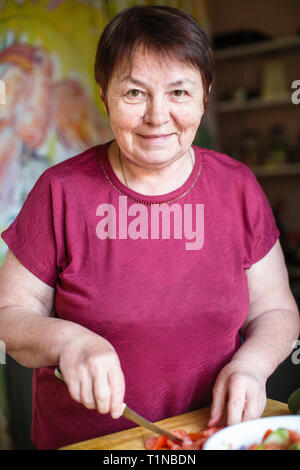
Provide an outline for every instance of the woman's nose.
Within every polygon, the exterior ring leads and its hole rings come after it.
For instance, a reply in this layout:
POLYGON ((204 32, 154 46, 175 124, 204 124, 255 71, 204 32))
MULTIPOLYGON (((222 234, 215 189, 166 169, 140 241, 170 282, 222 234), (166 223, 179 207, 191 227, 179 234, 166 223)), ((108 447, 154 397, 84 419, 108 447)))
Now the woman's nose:
POLYGON ((161 126, 166 123, 170 120, 170 112, 168 103, 164 99, 160 98, 153 98, 148 100, 147 105, 146 111, 144 117, 145 122, 154 126, 161 126))

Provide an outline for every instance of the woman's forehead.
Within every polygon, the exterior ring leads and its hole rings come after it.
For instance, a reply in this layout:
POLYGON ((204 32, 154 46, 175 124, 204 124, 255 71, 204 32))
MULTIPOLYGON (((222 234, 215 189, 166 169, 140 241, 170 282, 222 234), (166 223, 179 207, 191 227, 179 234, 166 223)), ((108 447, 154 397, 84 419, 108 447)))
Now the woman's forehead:
POLYGON ((199 70, 191 65, 181 61, 176 57, 174 53, 170 53, 169 55, 150 50, 149 51, 139 48, 132 53, 131 60, 123 60, 117 64, 111 77, 119 82, 122 82, 133 78, 140 79, 143 77, 155 77, 153 76, 164 78, 168 77, 171 81, 177 81, 181 77, 193 78, 194 80, 201 77, 199 70))

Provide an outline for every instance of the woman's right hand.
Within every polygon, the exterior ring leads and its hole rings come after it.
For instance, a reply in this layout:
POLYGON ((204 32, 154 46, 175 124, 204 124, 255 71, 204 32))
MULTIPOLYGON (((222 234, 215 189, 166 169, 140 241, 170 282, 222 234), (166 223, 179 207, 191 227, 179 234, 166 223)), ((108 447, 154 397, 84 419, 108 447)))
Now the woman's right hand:
POLYGON ((125 381, 118 356, 112 345, 102 337, 92 333, 75 337, 77 338, 67 342, 60 354, 59 366, 71 396, 74 400, 90 409, 97 409, 101 414, 111 413, 112 418, 116 419, 120 417, 122 413, 122 408, 125 391, 125 381))

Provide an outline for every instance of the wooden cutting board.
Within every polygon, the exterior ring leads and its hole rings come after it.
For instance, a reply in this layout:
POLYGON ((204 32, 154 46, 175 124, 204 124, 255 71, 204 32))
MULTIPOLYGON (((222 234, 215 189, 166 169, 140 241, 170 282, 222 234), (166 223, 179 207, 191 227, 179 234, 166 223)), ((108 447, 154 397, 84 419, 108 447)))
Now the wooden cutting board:
MULTIPOLYGON (((134 427, 134 428, 81 442, 61 448, 61 450, 145 450, 145 439, 151 436, 156 435, 140 427, 134 427)), ((162 420, 157 422, 158 425, 170 431, 181 428, 189 432, 199 432, 206 427, 209 419, 209 407, 197 410, 162 420)), ((273 416, 286 415, 290 414, 287 404, 268 399, 266 407, 262 416, 273 416)))

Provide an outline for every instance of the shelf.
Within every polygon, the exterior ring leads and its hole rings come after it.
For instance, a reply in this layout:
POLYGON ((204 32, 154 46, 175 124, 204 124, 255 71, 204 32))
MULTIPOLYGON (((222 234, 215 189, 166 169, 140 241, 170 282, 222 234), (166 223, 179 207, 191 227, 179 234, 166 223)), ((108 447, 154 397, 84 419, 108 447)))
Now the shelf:
POLYGON ((226 113, 246 111, 257 109, 260 109, 273 107, 287 105, 293 105, 291 99, 291 95, 289 95, 279 98, 266 100, 266 99, 259 98, 251 99, 243 101, 220 101, 217 105, 217 111, 220 113, 226 113))
POLYGON ((222 60, 238 58, 247 56, 260 54, 268 52, 278 51, 291 48, 300 46, 300 35, 292 35, 268 40, 257 43, 225 48, 222 50, 216 50, 215 53, 216 60, 222 60))
POLYGON ((258 177, 265 177, 288 176, 296 176, 300 175, 300 163, 291 163, 289 164, 283 164, 277 167, 273 167, 255 166, 250 167, 254 174, 258 177))

